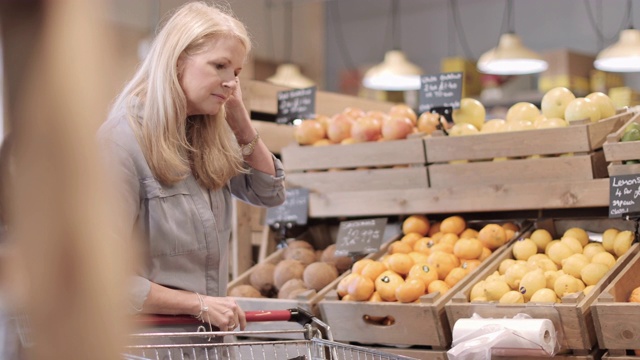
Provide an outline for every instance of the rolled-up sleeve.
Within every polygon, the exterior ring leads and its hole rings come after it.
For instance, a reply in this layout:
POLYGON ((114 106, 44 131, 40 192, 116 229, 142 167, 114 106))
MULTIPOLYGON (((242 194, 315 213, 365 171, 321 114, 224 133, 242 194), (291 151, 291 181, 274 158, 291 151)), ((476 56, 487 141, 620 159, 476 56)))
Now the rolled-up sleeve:
POLYGON ((284 168, 281 161, 272 155, 275 167, 275 176, 250 168, 249 173, 236 176, 230 180, 231 191, 234 196, 241 200, 257 206, 270 207, 281 205, 285 199, 285 177, 284 168))

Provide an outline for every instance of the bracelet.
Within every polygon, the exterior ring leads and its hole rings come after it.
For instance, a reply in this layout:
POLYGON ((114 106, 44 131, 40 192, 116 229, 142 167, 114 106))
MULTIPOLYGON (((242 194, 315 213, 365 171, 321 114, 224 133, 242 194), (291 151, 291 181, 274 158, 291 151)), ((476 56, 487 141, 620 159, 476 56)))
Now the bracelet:
POLYGON ((243 156, 250 156, 253 152, 257 143, 260 138, 260 134, 259 134, 256 129, 256 135, 249 143, 244 145, 240 145, 241 152, 243 156))
POLYGON ((196 292, 194 292, 196 295, 198 299, 200 305, 200 309, 199 314, 194 316, 197 319, 202 322, 204 322, 203 315, 203 314, 207 313, 208 315, 208 306, 206 306, 200 294, 196 292))

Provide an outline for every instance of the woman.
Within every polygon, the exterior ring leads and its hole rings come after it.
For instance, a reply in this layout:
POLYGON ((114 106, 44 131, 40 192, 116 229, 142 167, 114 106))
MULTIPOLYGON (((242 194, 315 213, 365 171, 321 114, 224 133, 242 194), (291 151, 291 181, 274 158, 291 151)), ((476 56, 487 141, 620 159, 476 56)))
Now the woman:
POLYGON ((196 2, 185 4, 172 15, 158 34, 147 57, 115 102, 107 121, 100 129, 100 137, 108 151, 109 160, 114 161, 123 187, 127 222, 123 231, 138 231, 142 240, 143 261, 132 287, 132 306, 137 312, 159 314, 189 314, 222 330, 244 329, 246 322, 243 310, 230 298, 225 298, 228 276, 228 248, 231 227, 232 195, 257 206, 277 206, 284 202, 284 174, 282 165, 268 150, 251 124, 249 114, 244 106, 238 77, 251 47, 246 28, 229 13, 213 5, 196 2))

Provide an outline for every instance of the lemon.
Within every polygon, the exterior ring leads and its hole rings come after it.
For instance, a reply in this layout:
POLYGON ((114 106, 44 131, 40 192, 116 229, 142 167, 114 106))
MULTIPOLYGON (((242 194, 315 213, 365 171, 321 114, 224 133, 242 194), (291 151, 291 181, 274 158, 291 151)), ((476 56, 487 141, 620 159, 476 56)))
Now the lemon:
POLYGON ((587 245, 589 241, 589 239, 588 235, 584 229, 576 227, 572 227, 564 232, 563 237, 567 236, 569 237, 573 237, 580 241, 580 242, 583 247, 587 245))
POLYGON ((523 295, 519 291, 511 290, 506 293, 499 299, 499 303, 508 304, 524 303, 525 299, 523 295))
POLYGON ((609 271, 609 267, 607 265, 598 263, 590 263, 585 266, 581 271, 581 278, 583 282, 587 285, 593 285, 597 284, 604 275, 609 271))
POLYGON ((614 243, 616 236, 620 231, 618 229, 614 228, 609 228, 603 232, 602 239, 602 244, 606 251, 610 252, 611 254, 615 254, 614 251, 614 243))
POLYGON ((486 298, 490 301, 497 301, 506 293, 512 289, 509 286, 505 281, 497 280, 487 281, 484 285, 484 294, 486 298))
POLYGON ((499 266, 498 270, 500 274, 505 274, 505 273, 509 267, 510 267, 516 263, 516 260, 512 259, 506 259, 502 260, 499 266))
POLYGON ((583 291, 584 294, 587 295, 595 288, 595 285, 589 285, 588 287, 587 285, 583 291))
POLYGON ((547 258, 537 260, 534 264, 536 267, 541 269, 544 271, 552 270, 553 271, 557 271, 558 267, 552 260, 547 257, 547 258))
POLYGON ((580 286, 578 283, 578 279, 568 274, 564 274, 559 276, 556 280, 554 284, 554 290, 560 300, 563 296, 575 293, 575 292, 579 291, 580 286))
POLYGON ((555 303, 559 301, 559 300, 554 290, 547 288, 542 288, 535 292, 531 297, 530 302, 541 303, 555 303))
POLYGON ((545 246, 545 248, 544 253, 548 255, 548 251, 551 246, 552 245, 556 243, 560 242, 560 239, 556 239, 551 241, 545 246))
POLYGON ((573 276, 579 279, 581 270, 590 262, 585 255, 581 254, 573 254, 567 258, 562 261, 562 269, 565 273, 573 276))
POLYGON ((581 280, 580 279, 576 279, 578 288, 578 291, 583 291, 586 287, 585 283, 581 280))
POLYGON ((526 260, 533 255, 537 253, 538 249, 536 243, 531 240, 527 238, 528 239, 517 240, 513 246, 512 250, 514 258, 518 260, 526 260))
POLYGON ((581 243, 577 238, 569 236, 563 236, 560 240, 562 244, 563 243, 569 247, 573 252, 574 253, 582 253, 583 249, 583 245, 581 243))
POLYGON ((557 265, 562 265, 562 260, 567 258, 575 253, 563 242, 559 241, 555 243, 551 242, 547 250, 547 254, 552 261, 557 265))
POLYGON ((551 234, 545 229, 537 229, 530 235, 530 239, 537 245, 539 253, 540 252, 544 252, 545 249, 547 244, 553 240, 551 234))
POLYGON ((582 253, 591 261, 593 256, 598 253, 602 252, 606 252, 606 251, 602 244, 595 242, 586 245, 583 249, 582 253))
POLYGON ((556 271, 549 270, 544 272, 546 283, 546 287, 550 289, 553 289, 556 280, 559 276, 564 274, 564 272, 560 271, 562 270, 556 271))
POLYGON ((549 259, 547 255, 543 253, 539 253, 533 255, 527 259, 527 262, 531 264, 535 265, 536 262, 541 259, 549 259))
POLYGON ((528 264, 524 263, 516 263, 509 268, 504 275, 506 283, 514 290, 519 288, 520 281, 525 274, 531 270, 528 264))
POLYGON ((631 246, 634 239, 634 234, 630 231, 626 230, 618 233, 614 240, 614 245, 613 249, 616 256, 619 257, 623 255, 631 246))
POLYGON ((489 275, 485 280, 488 281, 499 280, 503 280, 502 275, 497 271, 495 271, 495 272, 489 275))
POLYGON ((470 292, 470 301, 474 301, 474 299, 476 299, 480 297, 484 297, 484 288, 485 280, 481 280, 473 286, 470 292))
POLYGON ((538 290, 546 287, 546 281, 544 273, 542 269, 536 269, 525 274, 520 281, 519 286, 519 292, 523 294, 525 300, 529 301, 532 295, 538 290))
POLYGON ((613 267, 616 263, 616 261, 615 256, 608 252, 602 252, 596 254, 591 258, 591 262, 594 263, 599 263, 607 265, 609 269, 613 267))
POLYGON ((486 297, 482 296, 478 297, 477 297, 470 301, 473 302, 487 302, 489 301, 486 297))

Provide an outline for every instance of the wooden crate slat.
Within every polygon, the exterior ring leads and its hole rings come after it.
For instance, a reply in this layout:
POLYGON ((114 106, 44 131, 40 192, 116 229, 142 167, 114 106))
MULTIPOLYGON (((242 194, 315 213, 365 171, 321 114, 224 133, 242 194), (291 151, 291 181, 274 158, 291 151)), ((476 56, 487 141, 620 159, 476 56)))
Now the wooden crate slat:
POLYGON ((609 179, 597 179, 585 181, 532 183, 523 183, 418 189, 395 189, 371 191, 324 193, 310 193, 309 216, 314 217, 393 215, 423 213, 427 214, 439 213, 502 211, 530 209, 556 209, 602 207, 609 206, 609 179))
POLYGON ((604 148, 606 160, 610 162, 616 161, 629 160, 633 160, 640 159, 640 141, 634 141, 632 142, 616 142, 610 143, 608 142, 604 144, 604 148))
POLYGON ((336 168, 351 168, 371 166, 383 166, 417 164, 426 164, 424 146, 421 139, 408 139, 402 140, 363 143, 344 145, 312 146, 304 146, 292 145, 282 149, 282 158, 286 171, 295 171, 336 168))
POLYGON ((270 151, 276 154, 280 154, 283 148, 290 145, 295 142, 294 131, 294 126, 278 124, 264 121, 252 120, 253 125, 260 135, 264 143, 270 151))
POLYGON ((332 171, 297 173, 288 173, 286 180, 289 185, 305 187, 309 189, 313 192, 325 193, 330 192, 353 191, 372 190, 383 190, 391 188, 406 189, 416 188, 423 189, 429 186, 427 174, 427 170, 425 166, 414 166, 416 167, 380 169, 368 169, 345 171, 332 171))
POLYGON ((627 165, 620 164, 610 163, 607 168, 609 176, 627 175, 636 174, 640 174, 640 164, 625 164, 627 165))

